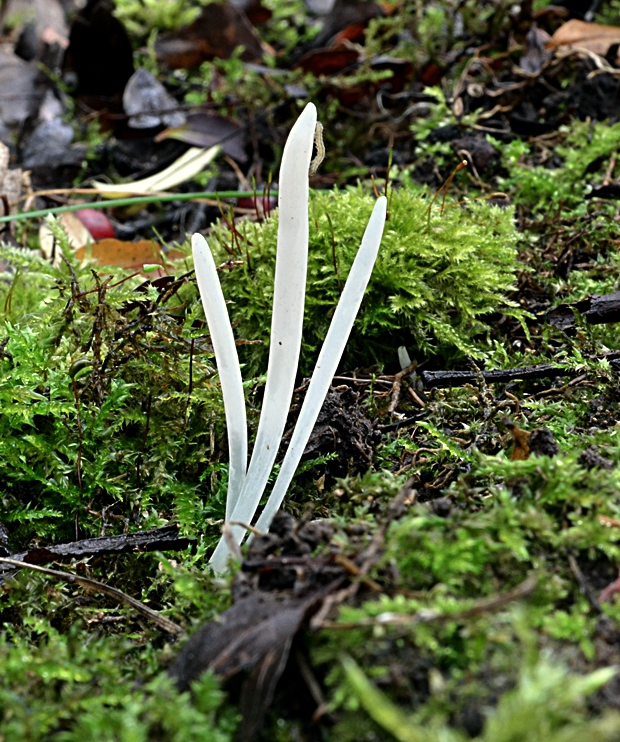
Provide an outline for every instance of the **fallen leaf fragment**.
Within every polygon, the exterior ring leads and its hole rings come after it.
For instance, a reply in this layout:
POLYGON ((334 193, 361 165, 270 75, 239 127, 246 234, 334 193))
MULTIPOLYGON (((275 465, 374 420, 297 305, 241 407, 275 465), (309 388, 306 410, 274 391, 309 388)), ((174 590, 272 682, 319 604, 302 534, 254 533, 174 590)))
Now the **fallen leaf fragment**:
POLYGON ((208 149, 198 148, 191 148, 167 168, 154 175, 132 183, 111 185, 106 183, 96 181, 92 185, 100 191, 105 198, 116 198, 124 196, 141 195, 169 190, 186 181, 191 179, 200 172, 216 157, 220 150, 219 145, 208 149))
POLYGON ((160 133, 155 138, 156 143, 167 138, 176 139, 198 147, 208 148, 220 143, 223 152, 238 161, 244 162, 248 159, 244 149, 243 130, 241 126, 232 120, 216 114, 200 110, 187 114, 185 124, 177 126, 171 126, 160 133))
POLYGON ((513 449, 510 458, 512 461, 521 460, 526 460, 530 454, 530 450, 528 442, 530 436, 529 432, 519 428, 511 422, 504 419, 504 423, 511 433, 514 443, 513 449))
POLYGON ((539 74, 552 55, 549 45, 551 38, 545 31, 541 29, 534 23, 528 32, 526 38, 526 52, 520 60, 519 65, 525 72, 534 75, 539 74))
POLYGON ((177 250, 172 250, 164 255, 160 246, 153 240, 141 240, 136 243, 109 238, 100 240, 84 247, 80 247, 75 253, 79 260, 92 260, 100 265, 136 270, 142 270, 145 265, 164 265, 169 261, 185 257, 185 254, 177 250))
POLYGON ((304 55, 295 66, 301 68, 305 73, 309 73, 315 76, 325 75, 329 76, 338 74, 352 65, 356 63, 359 57, 359 52, 355 49, 344 47, 336 48, 322 48, 313 50, 304 55))
POLYGON ((555 48, 563 46, 585 49, 602 57, 606 55, 612 45, 620 42, 620 27, 611 26, 595 23, 591 23, 575 19, 571 19, 560 27, 553 35, 547 48, 555 48))
MULTIPOLYGON (((58 220, 68 238, 69 245, 75 250, 81 248, 94 239, 86 227, 75 214, 71 212, 67 212, 58 216, 58 220)), ((41 252, 46 259, 52 262, 55 267, 61 264, 61 252, 54 236, 48 224, 44 222, 39 229, 39 244, 41 252)))
POLYGON ((190 69, 215 58, 228 59, 237 47, 242 47, 241 59, 245 61, 257 60, 263 56, 263 47, 256 32, 243 12, 228 4, 212 3, 203 8, 201 14, 191 25, 176 31, 160 36, 155 44, 155 51, 158 61, 174 69, 190 69))

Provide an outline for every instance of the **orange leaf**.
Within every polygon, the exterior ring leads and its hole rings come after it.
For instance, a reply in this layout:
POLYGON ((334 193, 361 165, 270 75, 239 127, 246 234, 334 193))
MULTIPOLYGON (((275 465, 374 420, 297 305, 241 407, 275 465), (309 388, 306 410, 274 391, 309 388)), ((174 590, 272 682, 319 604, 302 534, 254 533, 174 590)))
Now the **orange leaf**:
MULTIPOLYGON (((98 241, 89 246, 83 247, 76 251, 76 256, 81 260, 93 260, 96 264, 134 270, 141 270, 145 264, 155 264, 164 265, 161 248, 155 241, 147 240, 141 240, 134 243, 111 238, 107 238, 98 241)), ((178 250, 172 250, 165 254, 166 262, 184 257, 186 256, 178 250)))
POLYGON ((560 46, 571 46, 585 49, 598 55, 604 57, 612 45, 620 42, 620 27, 610 26, 573 19, 561 26, 554 34, 547 47, 552 48, 560 46))

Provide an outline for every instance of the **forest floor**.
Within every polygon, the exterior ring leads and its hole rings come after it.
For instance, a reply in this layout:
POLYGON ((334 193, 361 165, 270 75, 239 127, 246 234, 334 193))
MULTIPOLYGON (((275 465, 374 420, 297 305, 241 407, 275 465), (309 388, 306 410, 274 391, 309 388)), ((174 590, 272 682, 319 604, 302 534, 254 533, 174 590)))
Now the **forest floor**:
POLYGON ((392 1, 253 0, 222 3, 136 0, 0 2, 0 200, 0 542, 0 742, 176 742, 237 740, 372 742, 619 740, 620 734, 620 339, 615 324, 620 318, 620 2, 392 1), (304 334, 296 388, 275 474, 286 450, 321 346, 374 201, 385 192, 390 212, 377 264, 343 359, 281 511, 268 534, 258 534, 224 576, 214 576, 207 564, 223 528, 228 478, 228 450, 221 387, 193 271, 189 236, 204 233, 216 258, 241 358, 251 443, 256 432, 265 385, 275 258, 278 174, 284 141, 301 110, 311 100, 323 125, 325 159, 310 180, 310 251, 304 334))

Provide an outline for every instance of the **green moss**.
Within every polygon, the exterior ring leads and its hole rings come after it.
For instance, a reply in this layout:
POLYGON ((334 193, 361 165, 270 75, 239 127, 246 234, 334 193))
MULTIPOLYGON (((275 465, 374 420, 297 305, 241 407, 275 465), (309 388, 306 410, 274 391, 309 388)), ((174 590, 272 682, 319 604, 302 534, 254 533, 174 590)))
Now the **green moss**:
POLYGON ((157 526, 172 518, 180 522, 188 532, 203 534, 208 528, 206 521, 223 507, 221 450, 219 444, 225 432, 220 387, 214 382, 211 350, 202 331, 191 328, 201 310, 194 286, 185 284, 166 300, 150 287, 146 293, 134 291, 139 280, 108 287, 114 281, 97 277, 77 265, 57 271, 33 255, 5 248, 2 257, 19 268, 19 276, 9 272, 0 293, 5 309, 2 337, 6 351, 0 359, 0 499, 3 521, 10 524, 11 540, 17 549, 35 535, 52 542, 70 540, 76 533, 72 521, 78 518, 80 535, 98 535, 104 519, 106 529, 119 530, 127 517, 137 527, 157 526))
POLYGON ((83 625, 75 624, 65 633, 60 633, 45 621, 32 619, 28 632, 9 631, 0 635, 0 739, 9 742, 143 742, 162 738, 169 742, 227 742, 234 737, 235 714, 228 712, 216 718, 216 712, 224 700, 218 681, 209 673, 193 686, 193 700, 189 693, 180 694, 172 687, 172 682, 151 663, 144 662, 149 653, 136 654, 135 642, 128 638, 97 636, 85 631, 83 625), (144 673, 139 684, 135 684, 135 671, 144 673))
MULTIPOLYGON (((393 191, 388 220, 379 256, 343 360, 348 369, 359 365, 395 363, 396 348, 403 344, 424 354, 484 356, 484 339, 490 328, 486 321, 491 313, 520 314, 506 295, 514 288, 516 266, 516 235, 512 211, 481 203, 441 210, 436 204, 428 217, 429 198, 422 190, 404 189, 393 191)), ((303 374, 310 374, 359 244, 373 205, 373 198, 360 188, 328 194, 313 192, 310 205, 310 243, 305 318, 301 368, 303 374)), ((250 375, 265 371, 273 295, 273 280, 277 233, 277 215, 263 223, 241 222, 234 235, 223 225, 216 226, 209 241, 220 263, 233 257, 244 261, 243 267, 221 274, 224 293, 231 304, 230 310, 238 338, 262 342, 242 349, 242 358, 250 375)))
POLYGON ((587 121, 576 121, 571 124, 570 128, 564 130, 565 136, 563 144, 555 148, 555 155, 563 160, 561 167, 550 168, 540 165, 531 166, 527 162, 527 156, 515 162, 513 155, 519 151, 524 155, 524 144, 508 146, 503 159, 510 172, 510 178, 501 184, 513 192, 515 202, 529 205, 534 212, 562 204, 564 209, 579 206, 589 190, 589 185, 600 184, 604 170, 610 158, 616 154, 620 146, 620 124, 597 123, 593 125, 587 121))

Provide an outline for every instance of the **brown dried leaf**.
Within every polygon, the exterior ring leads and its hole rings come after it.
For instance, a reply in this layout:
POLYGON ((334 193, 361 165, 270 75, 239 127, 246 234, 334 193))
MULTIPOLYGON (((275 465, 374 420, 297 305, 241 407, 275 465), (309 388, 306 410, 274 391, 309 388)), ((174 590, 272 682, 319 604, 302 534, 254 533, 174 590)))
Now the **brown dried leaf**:
POLYGON ((205 111, 196 111, 186 115, 186 123, 180 126, 170 127, 159 133, 154 140, 158 142, 168 138, 180 140, 196 147, 209 148, 217 144, 221 144, 223 152, 238 161, 245 162, 247 158, 244 147, 243 128, 232 120, 219 115, 205 111))
POLYGON ((514 444, 510 459, 513 461, 528 459, 530 454, 529 440, 530 434, 529 432, 519 428, 511 422, 505 419, 504 423, 509 430, 513 438, 514 444))
POLYGON ((620 42, 620 27, 611 26, 587 22, 576 19, 571 19, 560 27, 553 35, 548 45, 549 48, 555 48, 559 46, 570 46, 585 49, 598 55, 604 57, 612 45, 620 42))
POLYGON ((161 36, 154 45, 158 61, 174 69, 184 68, 190 69, 215 58, 228 59, 238 46, 244 48, 240 58, 245 61, 254 61, 262 57, 263 47, 256 32, 243 12, 228 4, 212 3, 203 8, 201 14, 190 26, 161 36))
MULTIPOLYGON (((154 264, 165 265, 160 246, 155 241, 147 240, 141 240, 134 243, 111 238, 107 238, 76 250, 76 256, 81 260, 93 260, 100 265, 119 267, 124 269, 141 270, 145 264, 154 264)), ((165 254, 165 262, 185 257, 180 251, 172 250, 165 254)))
POLYGON ((316 49, 305 54, 298 62, 295 66, 301 68, 304 72, 312 74, 316 76, 325 75, 329 76, 338 74, 356 62, 359 57, 359 52, 355 49, 344 47, 339 47, 335 48, 326 48, 316 49))

